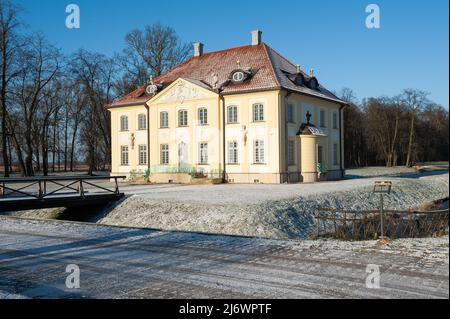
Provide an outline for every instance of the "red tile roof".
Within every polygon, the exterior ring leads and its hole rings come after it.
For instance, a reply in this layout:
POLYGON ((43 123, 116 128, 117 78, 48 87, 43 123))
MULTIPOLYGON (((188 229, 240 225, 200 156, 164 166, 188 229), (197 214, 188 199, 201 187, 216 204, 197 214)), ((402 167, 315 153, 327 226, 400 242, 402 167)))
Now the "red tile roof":
MULTIPOLYGON (((312 90, 305 86, 299 86, 293 83, 289 78, 289 74, 296 74, 296 66, 290 62, 264 43, 258 45, 249 45, 218 51, 206 53, 197 57, 192 57, 181 63, 153 80, 155 84, 162 84, 166 87, 179 78, 188 78, 194 80, 200 81, 212 90, 214 87, 213 77, 215 73, 218 78, 218 85, 221 89, 221 94, 227 94, 285 88, 285 89, 345 104, 333 94, 320 85, 317 90, 312 90), (228 80, 231 72, 237 69, 246 69, 251 67, 253 75, 249 79, 238 85, 230 84, 228 80)), ((108 107, 114 107, 138 104, 148 101, 151 97, 145 93, 145 89, 146 85, 144 85, 110 105, 108 107)), ((306 79, 310 79, 307 75, 303 74, 306 79)))

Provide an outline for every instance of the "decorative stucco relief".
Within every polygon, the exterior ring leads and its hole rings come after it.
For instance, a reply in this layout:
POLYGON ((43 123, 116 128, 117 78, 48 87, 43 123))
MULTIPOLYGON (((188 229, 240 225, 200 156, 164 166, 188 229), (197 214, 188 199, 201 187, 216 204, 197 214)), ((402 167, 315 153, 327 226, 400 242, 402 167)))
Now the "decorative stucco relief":
POLYGON ((208 94, 194 87, 186 85, 184 82, 179 82, 173 89, 162 97, 161 97, 160 101, 165 103, 178 102, 182 103, 186 100, 199 99, 204 98, 208 98, 209 96, 208 94))

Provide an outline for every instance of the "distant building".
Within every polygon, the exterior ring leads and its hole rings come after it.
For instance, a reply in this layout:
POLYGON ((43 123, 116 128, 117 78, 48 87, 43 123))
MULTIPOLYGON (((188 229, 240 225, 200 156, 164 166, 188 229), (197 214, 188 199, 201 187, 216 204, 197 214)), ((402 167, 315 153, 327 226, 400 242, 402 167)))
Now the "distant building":
POLYGON ((343 121, 342 110, 346 103, 338 98, 319 83, 312 70, 307 74, 261 41, 261 31, 253 31, 251 45, 207 53, 203 53, 203 43, 194 44, 194 56, 110 105, 112 134, 112 175, 151 170, 154 182, 184 182, 188 176, 184 172, 194 172, 209 177, 220 176, 224 172, 226 181, 233 183, 265 183, 310 182, 328 179, 340 179, 343 175, 343 121))

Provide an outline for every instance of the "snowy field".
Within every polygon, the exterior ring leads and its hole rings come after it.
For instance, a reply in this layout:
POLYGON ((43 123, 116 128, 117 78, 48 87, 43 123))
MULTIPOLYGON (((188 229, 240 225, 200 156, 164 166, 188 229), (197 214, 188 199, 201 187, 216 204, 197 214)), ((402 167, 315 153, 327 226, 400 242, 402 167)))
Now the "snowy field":
POLYGON ((449 298, 449 237, 421 239, 404 239, 395 241, 388 245, 381 245, 374 241, 361 242, 319 241, 289 241, 181 232, 164 232, 156 230, 112 227, 89 224, 44 220, 27 220, 0 216, 0 298, 245 298, 449 298), (69 264, 78 266, 80 273, 80 289, 68 289, 65 284, 67 276, 66 268, 69 264), (377 266, 380 272, 380 289, 369 289, 366 285, 368 264, 377 266))
MULTIPOLYGON (((351 209, 378 209, 379 197, 373 194, 373 182, 381 178, 373 178, 357 178, 341 181, 312 184, 262 185, 241 185, 235 184, 187 186, 175 185, 130 186, 121 188, 130 195, 111 212, 99 220, 100 224, 146 227, 168 230, 179 230, 240 235, 282 239, 297 238, 307 238, 313 234, 315 222, 314 215, 319 207, 351 209)), ((415 208, 427 202, 449 197, 449 172, 430 172, 421 174, 411 174, 386 178, 394 182, 393 193, 386 198, 385 205, 387 209, 404 209, 415 208)))
MULTIPOLYGON (((448 171, 428 171, 420 173, 410 168, 395 168, 372 167, 347 171, 348 180, 309 184, 257 185, 230 184, 212 185, 131 185, 123 183, 120 190, 126 194, 125 200, 106 210, 98 211, 82 211, 71 213, 69 217, 78 220, 110 225, 154 228, 166 230, 175 230, 252 236, 279 239, 305 239, 314 234, 315 228, 314 215, 319 208, 366 209, 378 209, 380 198, 372 193, 374 180, 390 180, 394 182, 393 193, 385 200, 387 209, 407 209, 419 207, 423 204, 449 196, 449 178, 448 171)), ((61 208, 48 210, 32 211, 10 214, 33 218, 61 218, 61 208)))

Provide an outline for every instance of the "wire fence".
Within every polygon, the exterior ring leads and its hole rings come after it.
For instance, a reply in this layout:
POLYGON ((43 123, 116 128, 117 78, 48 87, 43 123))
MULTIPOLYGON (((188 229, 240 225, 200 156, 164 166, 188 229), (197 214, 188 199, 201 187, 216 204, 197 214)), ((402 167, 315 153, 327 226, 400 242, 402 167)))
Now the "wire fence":
POLYGON ((362 211, 333 209, 321 208, 316 215, 317 228, 315 238, 330 238, 348 240, 371 240, 380 238, 382 226, 383 228, 384 236, 392 239, 405 238, 413 238, 442 236, 449 233, 449 209, 423 212, 421 211, 407 211, 385 210, 382 221, 380 211, 362 211))

